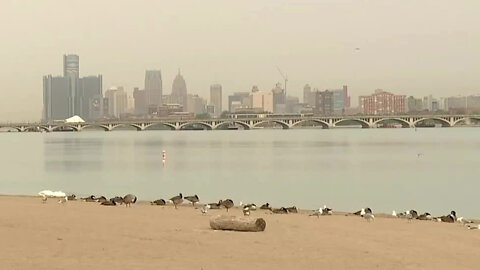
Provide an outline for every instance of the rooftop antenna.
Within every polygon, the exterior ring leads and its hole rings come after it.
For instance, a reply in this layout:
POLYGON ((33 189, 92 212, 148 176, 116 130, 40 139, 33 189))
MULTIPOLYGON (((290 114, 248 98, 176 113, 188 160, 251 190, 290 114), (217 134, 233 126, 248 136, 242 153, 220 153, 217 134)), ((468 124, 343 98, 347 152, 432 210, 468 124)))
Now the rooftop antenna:
POLYGON ((283 73, 281 69, 277 66, 277 69, 281 76, 284 80, 284 86, 285 94, 285 98, 287 95, 287 85, 288 79, 287 75, 283 73))

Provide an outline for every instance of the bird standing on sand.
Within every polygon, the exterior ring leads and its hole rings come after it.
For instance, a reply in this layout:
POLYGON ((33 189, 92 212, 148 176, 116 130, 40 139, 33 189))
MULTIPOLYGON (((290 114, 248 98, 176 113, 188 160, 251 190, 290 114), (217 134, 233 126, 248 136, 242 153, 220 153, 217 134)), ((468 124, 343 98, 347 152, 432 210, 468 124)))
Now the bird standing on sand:
POLYGON ((170 200, 174 205, 175 209, 178 209, 177 206, 178 205, 183 203, 183 197, 182 193, 178 193, 180 194, 177 196, 172 197, 170 200))
POLYGON ((317 216, 318 219, 319 217, 319 216, 323 215, 323 210, 322 208, 318 208, 320 209, 313 211, 315 212, 309 215, 310 216, 317 216))
POLYGON ((124 204, 125 202, 126 207, 131 207, 131 203, 132 204, 136 203, 137 199, 138 198, 134 195, 132 194, 128 194, 123 198, 124 204))
POLYGON ((195 207, 195 203, 199 202, 199 198, 196 194, 193 196, 187 196, 183 198, 191 202, 193 206, 194 207, 195 207))
POLYGON ((229 209, 233 207, 234 205, 234 204, 233 200, 229 199, 225 199, 227 200, 221 200, 219 203, 224 206, 227 210, 228 213, 229 209))
POLYGON ((358 215, 362 217, 366 214, 369 213, 371 214, 372 212, 371 208, 367 207, 368 208, 362 208, 362 209, 358 211, 353 213, 354 215, 358 215))
POLYGON ((46 203, 48 198, 47 197, 46 195, 42 195, 42 203, 46 203))
POLYGON ((269 203, 267 203, 263 204, 260 208, 260 209, 265 210, 272 210, 272 209, 269 203))

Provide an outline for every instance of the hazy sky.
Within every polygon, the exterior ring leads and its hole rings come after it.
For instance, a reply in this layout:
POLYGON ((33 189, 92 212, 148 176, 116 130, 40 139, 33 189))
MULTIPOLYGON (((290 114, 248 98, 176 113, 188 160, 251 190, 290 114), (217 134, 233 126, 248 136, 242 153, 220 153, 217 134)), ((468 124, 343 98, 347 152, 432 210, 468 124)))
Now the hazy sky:
POLYGON ((218 82, 224 86, 224 104, 228 95, 236 91, 249 91, 252 85, 258 85, 261 90, 271 90, 277 81, 283 81, 276 68, 277 64, 289 76, 288 93, 301 97, 303 86, 307 83, 319 89, 338 88, 344 84, 348 84, 355 103, 358 95, 371 93, 374 89, 379 88, 409 95, 423 96, 429 94, 444 96, 464 94, 480 94, 480 0, 370 0, 204 0, 198 1, 122 0, 34 0, 26 1, 0 0, 0 85, 2 93, 0 101, 0 121, 35 121, 41 119, 42 105, 42 76, 47 74, 60 75, 62 71, 62 55, 67 52, 80 55, 80 76, 103 74, 105 89, 113 85, 121 85, 130 91, 136 86, 143 88, 145 69, 162 69, 164 93, 170 93, 174 76, 180 67, 186 80, 188 92, 208 97, 210 83, 218 82))

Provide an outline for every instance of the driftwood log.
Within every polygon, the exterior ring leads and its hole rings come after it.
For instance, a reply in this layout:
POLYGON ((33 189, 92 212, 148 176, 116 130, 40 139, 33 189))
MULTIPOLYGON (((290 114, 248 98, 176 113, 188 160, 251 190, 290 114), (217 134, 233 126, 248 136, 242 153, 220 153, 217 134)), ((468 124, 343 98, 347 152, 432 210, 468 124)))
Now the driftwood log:
POLYGON ((262 218, 244 217, 240 217, 230 216, 220 215, 222 216, 217 216, 210 219, 210 227, 215 230, 228 230, 250 232, 255 232, 264 231, 266 227, 266 221, 262 218))

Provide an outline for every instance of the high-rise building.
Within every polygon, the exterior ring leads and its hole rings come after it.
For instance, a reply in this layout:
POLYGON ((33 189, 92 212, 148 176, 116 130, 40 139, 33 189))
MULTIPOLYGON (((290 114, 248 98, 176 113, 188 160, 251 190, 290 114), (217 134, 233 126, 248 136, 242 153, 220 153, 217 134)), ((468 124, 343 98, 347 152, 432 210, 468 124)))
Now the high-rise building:
POLYGON ((273 89, 272 88, 273 100, 273 105, 274 107, 273 112, 276 113, 285 113, 286 111, 286 98, 285 89, 283 89, 281 83, 277 83, 273 89))
POLYGON ((325 91, 318 91, 316 92, 315 107, 315 111, 314 111, 316 115, 328 116, 333 114, 334 112, 334 105, 333 92, 327 90, 325 91))
POLYGON ((407 111, 410 112, 421 112, 423 109, 423 103, 422 99, 413 97, 414 96, 409 96, 407 99, 407 111))
POLYGON ((146 103, 147 107, 153 105, 158 106, 162 105, 162 100, 163 90, 161 72, 160 70, 147 70, 145 74, 145 85, 146 103))
POLYGON ((78 93, 79 65, 79 55, 64 55, 63 60, 63 69, 64 77, 69 78, 70 82, 69 90, 70 94, 69 105, 72 115, 74 114, 78 114, 80 110, 76 105, 78 104, 77 99, 78 93))
POLYGON ((222 112, 222 86, 219 84, 214 84, 210 86, 210 105, 213 105, 214 107, 214 116, 219 116, 222 112))
POLYGON ((206 113, 206 104, 207 104, 206 100, 202 98, 197 95, 188 94, 187 97, 187 110, 185 111, 192 113, 196 115, 206 113))
POLYGON ((146 96, 146 92, 145 90, 141 90, 138 88, 134 88, 133 94, 134 102, 134 114, 138 116, 143 116, 147 114, 147 107, 146 96))
POLYGON ((65 77, 53 77, 50 75, 43 77, 43 115, 42 120, 45 122, 49 122, 57 120, 63 120, 72 116, 70 109, 70 82, 69 78, 65 77))
POLYGON ((348 94, 348 88, 345 84, 342 88, 343 89, 328 90, 333 93, 333 104, 334 102, 333 108, 334 114, 339 115, 344 114, 346 110, 350 108, 350 98, 348 94))
POLYGON ((274 111, 274 96, 272 92, 265 93, 261 91, 258 90, 258 87, 254 86, 251 93, 250 94, 250 100, 249 104, 251 109, 253 109, 253 111, 266 112, 270 112, 270 113, 274 111))
POLYGON ((312 90, 310 85, 308 84, 307 83, 304 87, 303 92, 303 103, 304 103, 310 106, 310 107, 314 107, 315 105, 315 92, 313 91, 312 90))
POLYGON ((185 108, 187 107, 187 89, 185 80, 181 74, 180 73, 180 69, 179 72, 176 76, 173 82, 172 87, 171 99, 172 103, 176 103, 182 105, 184 109, 185 108))
POLYGON ((406 112, 406 95, 395 95, 389 92, 384 91, 380 89, 376 89, 374 94, 367 96, 359 96, 359 106, 362 113, 368 115, 382 115, 401 114, 406 112))
POLYGON ((251 106, 249 105, 250 101, 250 93, 248 92, 235 92, 234 94, 229 96, 228 99, 228 106, 229 112, 235 112, 236 108, 245 107, 245 108, 251 106))
POLYGON ((125 114, 127 113, 127 105, 128 107, 127 95, 123 87, 119 86, 121 87, 112 87, 110 88, 105 92, 105 96, 108 100, 108 115, 109 117, 120 118, 125 114))
POLYGON ((75 114, 81 117, 86 120, 93 120, 98 119, 102 116, 101 99, 103 98, 102 75, 92 76, 85 77, 78 79, 78 82, 75 101, 75 114))

